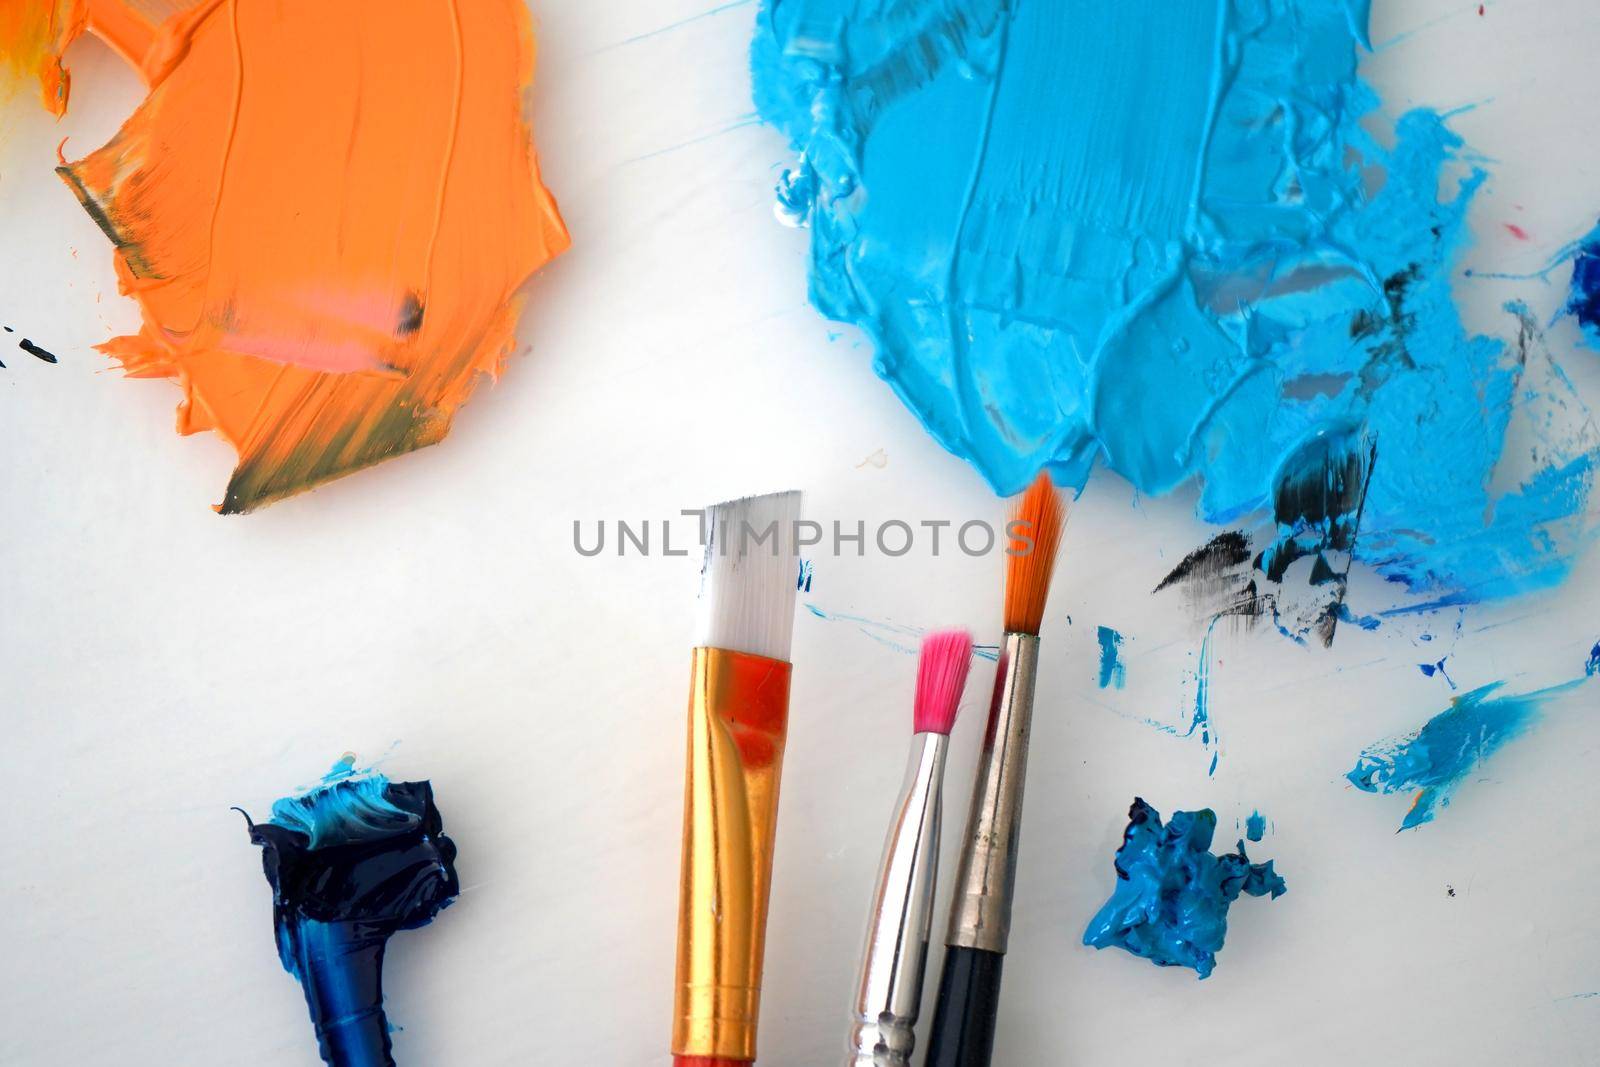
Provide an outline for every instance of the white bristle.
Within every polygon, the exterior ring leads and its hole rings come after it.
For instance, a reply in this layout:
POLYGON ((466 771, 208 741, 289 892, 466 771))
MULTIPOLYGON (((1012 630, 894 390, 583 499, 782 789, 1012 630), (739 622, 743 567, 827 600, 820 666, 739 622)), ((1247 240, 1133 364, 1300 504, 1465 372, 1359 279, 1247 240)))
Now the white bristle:
POLYGON ((796 526, 800 513, 801 493, 790 491, 726 502, 707 508, 705 518, 706 543, 697 608, 694 643, 698 647, 713 647, 788 661, 790 655, 798 577, 796 526))

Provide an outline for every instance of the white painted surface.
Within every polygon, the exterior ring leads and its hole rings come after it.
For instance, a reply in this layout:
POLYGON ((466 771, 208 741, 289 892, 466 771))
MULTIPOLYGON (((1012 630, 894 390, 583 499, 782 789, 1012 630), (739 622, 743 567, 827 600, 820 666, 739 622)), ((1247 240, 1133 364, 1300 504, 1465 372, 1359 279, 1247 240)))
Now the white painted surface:
MULTIPOLYGON (((821 521, 997 517, 1001 510, 973 473, 932 444, 870 371, 868 350, 805 305, 804 234, 773 223, 770 189, 786 154, 779 136, 752 123, 743 61, 755 8, 745 2, 626 44, 625 40, 703 11, 708 0, 542 0, 538 140, 576 243, 537 283, 521 335, 533 351, 466 408, 448 442, 239 520, 211 514, 232 464, 221 441, 173 435, 174 387, 122 380, 90 346, 138 321, 116 290, 107 243, 49 170, 57 138, 79 155, 105 139, 138 98, 133 77, 92 40, 73 50, 74 110, 59 126, 26 107, 8 109, 0 152, 0 314, 62 357, 54 368, 6 351, 1 381, 0 767, 10 804, 0 874, 0 1064, 314 1065, 317 1058, 299 991, 274 958, 267 887, 232 803, 256 812, 351 749, 399 778, 431 777, 460 856, 463 897, 430 928, 395 938, 386 977, 402 1065, 664 1065, 669 1025, 692 564, 681 559, 578 558, 572 520, 656 517, 734 494, 798 486, 821 521)), ((1432 826, 1396 836, 1407 799, 1358 794, 1341 779, 1364 744, 1414 728, 1447 704, 1449 689, 1414 666, 1443 653, 1462 688, 1504 678, 1517 691, 1573 678, 1600 632, 1593 555, 1560 593, 1365 634, 1347 627, 1331 651, 1298 649, 1267 633, 1221 635, 1211 685, 1223 760, 1132 720, 1181 721, 1192 698, 1199 627, 1150 588, 1205 531, 1186 497, 1142 502, 1104 476, 1076 507, 1047 627, 1021 886, 996 1064, 1069 1064, 1594 1063, 1599 1024, 1600 930, 1596 688, 1552 702, 1545 724, 1495 758, 1432 826), (1215 806, 1226 830, 1260 806, 1274 829, 1253 854, 1277 860, 1292 889, 1278 902, 1243 900, 1212 980, 1080 946, 1081 927, 1108 893, 1124 810, 1135 793, 1161 808, 1215 806), (1126 691, 1095 688, 1095 625, 1129 634, 1126 691)), ((768 953, 762 1063, 811 1067, 834 1062, 885 811, 900 777, 915 661, 844 624, 800 616, 792 717, 768 953)), ((1374 39, 1418 31, 1372 56, 1366 70, 1394 103, 1477 107, 1455 124, 1493 163, 1469 266, 1530 270, 1592 225, 1600 204, 1591 86, 1600 14, 1587 0, 1501 0, 1482 17, 1464 0, 1378 0, 1374 39)), ((965 623, 993 641, 1002 597, 998 560, 927 554, 925 545, 902 559, 816 556, 815 606, 914 626, 965 623)), ((948 822, 961 822, 981 716, 970 712, 957 730, 948 822)), ((1461 284, 1472 323, 1504 335, 1506 286, 1461 284)), ((1597 356, 1576 349, 1570 322, 1550 334, 1589 398, 1600 397, 1597 356)), ((1363 575, 1351 596, 1358 611, 1386 607, 1389 589, 1363 575)), ((978 666, 968 704, 980 709, 993 668, 978 666)), ((1545 314, 1560 292, 1518 287, 1545 314)))

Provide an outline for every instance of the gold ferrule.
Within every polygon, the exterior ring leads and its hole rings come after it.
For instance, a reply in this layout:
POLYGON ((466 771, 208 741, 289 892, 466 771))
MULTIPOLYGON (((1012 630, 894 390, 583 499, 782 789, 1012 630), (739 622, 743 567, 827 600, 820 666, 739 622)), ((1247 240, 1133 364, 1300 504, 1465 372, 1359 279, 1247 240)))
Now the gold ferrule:
POLYGON ((702 646, 695 649, 690 700, 673 1047, 674 1055, 754 1061, 766 921, 791 668, 789 662, 702 646))

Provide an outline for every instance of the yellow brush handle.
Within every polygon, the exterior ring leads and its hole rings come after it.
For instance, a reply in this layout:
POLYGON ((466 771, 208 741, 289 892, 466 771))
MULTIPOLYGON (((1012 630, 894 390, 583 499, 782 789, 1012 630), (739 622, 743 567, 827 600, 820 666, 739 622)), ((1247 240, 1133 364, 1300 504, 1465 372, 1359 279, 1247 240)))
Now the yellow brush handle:
POLYGON ((754 1061, 766 923, 791 668, 787 662, 713 648, 694 650, 689 720, 673 1046, 674 1055, 754 1061))

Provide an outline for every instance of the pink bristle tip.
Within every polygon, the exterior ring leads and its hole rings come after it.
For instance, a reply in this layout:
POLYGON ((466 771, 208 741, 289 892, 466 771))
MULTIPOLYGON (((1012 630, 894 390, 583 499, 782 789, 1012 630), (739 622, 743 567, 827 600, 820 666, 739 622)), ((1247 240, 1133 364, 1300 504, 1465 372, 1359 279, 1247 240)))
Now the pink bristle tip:
POLYGON ((970 669, 973 641, 971 634, 961 628, 930 633, 922 642, 914 710, 914 728, 917 733, 927 732, 948 735, 956 720, 965 683, 970 669))

